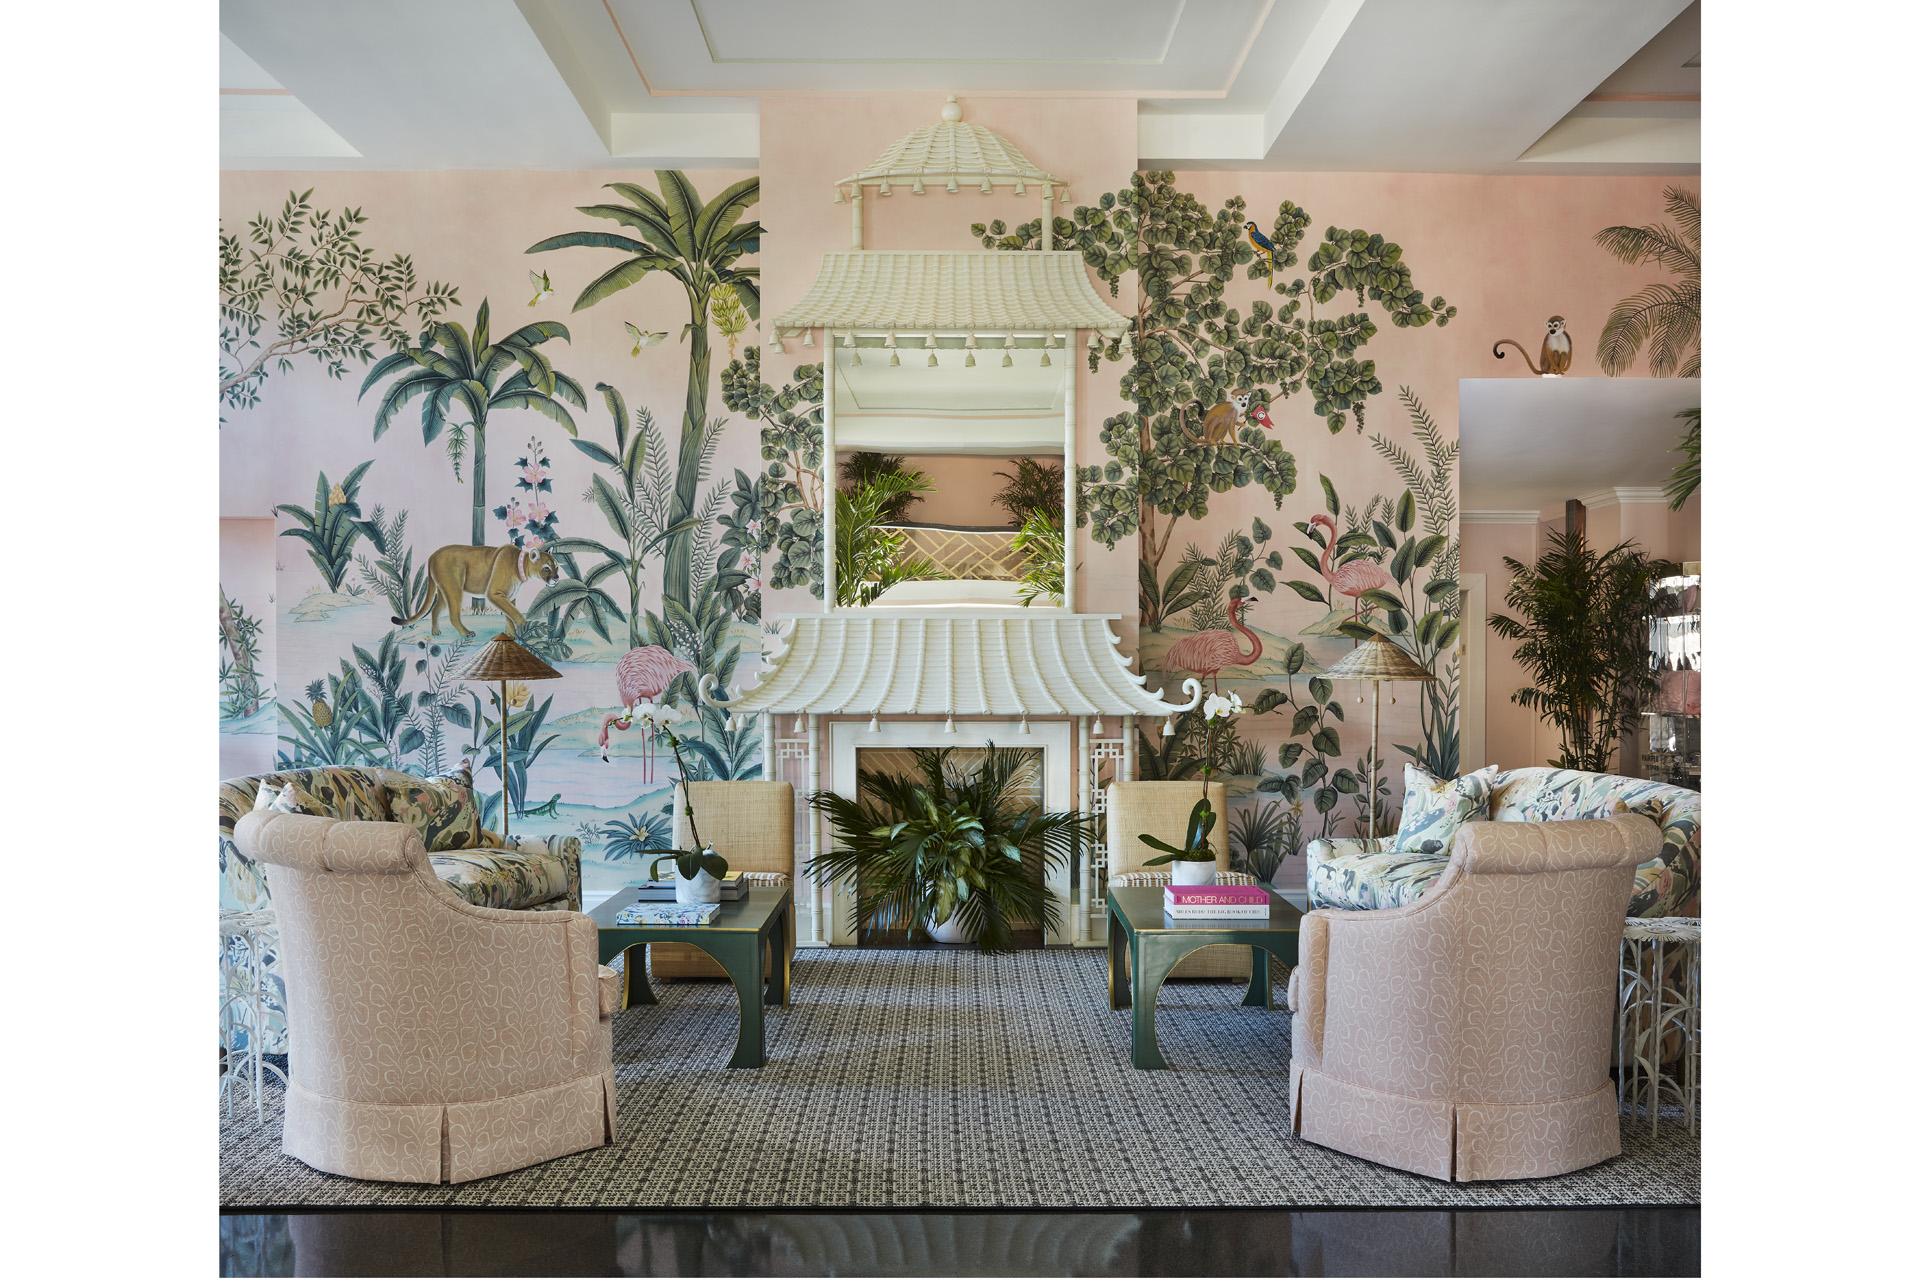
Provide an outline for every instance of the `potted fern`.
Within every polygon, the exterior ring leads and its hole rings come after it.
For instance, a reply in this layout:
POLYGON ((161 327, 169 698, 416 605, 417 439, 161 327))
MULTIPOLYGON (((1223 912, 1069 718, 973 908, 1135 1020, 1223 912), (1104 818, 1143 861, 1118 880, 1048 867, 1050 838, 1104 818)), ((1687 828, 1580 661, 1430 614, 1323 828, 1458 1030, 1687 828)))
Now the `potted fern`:
POLYGON ((895 775, 862 769, 857 774, 866 802, 823 791, 809 796, 809 804, 827 814, 837 835, 833 847, 813 859, 809 867, 827 883, 848 883, 855 891, 855 921, 858 928, 924 934, 939 942, 977 941, 985 953, 1013 951, 1013 922, 1033 922, 1051 930, 1060 927, 1059 901, 1044 884, 1046 868, 1064 863, 1079 839, 1091 839, 1092 823, 1077 812, 1048 812, 1013 798, 1035 766, 1020 753, 989 744, 979 768, 965 773, 951 760, 954 749, 915 749, 916 775, 895 775))

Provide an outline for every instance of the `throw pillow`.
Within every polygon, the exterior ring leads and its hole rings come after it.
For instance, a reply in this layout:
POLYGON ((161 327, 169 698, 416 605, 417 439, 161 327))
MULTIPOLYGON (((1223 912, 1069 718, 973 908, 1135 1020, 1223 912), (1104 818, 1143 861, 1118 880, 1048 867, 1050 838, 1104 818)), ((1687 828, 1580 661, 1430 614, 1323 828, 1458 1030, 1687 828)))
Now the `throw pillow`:
POLYGON ((279 796, 281 789, 269 784, 262 784, 258 787, 253 807, 254 812, 271 808, 279 796))
POLYGON ((1427 856, 1448 856, 1457 830, 1467 822, 1487 819, 1497 766, 1491 765, 1454 780, 1439 779, 1412 763, 1405 768, 1405 800, 1393 851, 1418 853, 1427 856))
POLYGON ((479 814, 473 791, 470 767, 463 767, 457 774, 427 779, 407 779, 399 785, 389 785, 387 796, 394 820, 412 826, 430 854, 481 847, 479 814))
POLYGON ((292 783, 288 783, 280 791, 277 797, 267 807, 276 812, 314 816, 326 816, 324 805, 292 783))

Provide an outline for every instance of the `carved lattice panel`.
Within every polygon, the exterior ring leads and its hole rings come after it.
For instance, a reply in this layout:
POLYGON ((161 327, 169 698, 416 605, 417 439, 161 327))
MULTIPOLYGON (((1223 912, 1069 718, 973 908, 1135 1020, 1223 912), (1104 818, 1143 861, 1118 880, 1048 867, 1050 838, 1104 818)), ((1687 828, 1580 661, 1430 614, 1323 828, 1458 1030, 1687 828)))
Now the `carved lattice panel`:
POLYGON ((925 557, 934 563, 937 577, 948 579, 1013 581, 1019 579, 1024 559, 1013 547, 1014 530, 975 531, 909 526, 886 526, 891 531, 905 534, 906 542, 901 553, 903 557, 925 557))

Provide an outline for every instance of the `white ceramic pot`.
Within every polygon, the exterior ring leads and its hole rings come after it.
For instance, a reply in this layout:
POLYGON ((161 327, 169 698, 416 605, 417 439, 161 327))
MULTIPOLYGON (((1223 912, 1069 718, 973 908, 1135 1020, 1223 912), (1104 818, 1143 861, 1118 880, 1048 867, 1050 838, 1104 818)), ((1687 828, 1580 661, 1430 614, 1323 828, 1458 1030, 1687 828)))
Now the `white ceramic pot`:
POLYGON ((703 868, 699 870, 694 878, 688 879, 681 875, 676 868, 675 881, 675 897, 678 904, 694 904, 717 903, 720 899, 722 881, 716 878, 703 868))
POLYGON ((1216 883, 1217 859, 1203 861, 1176 860, 1171 863, 1172 875, 1172 883, 1179 885, 1208 885, 1216 883))
POLYGON ((930 924, 928 928, 929 935, 936 943, 953 944, 963 944, 977 941, 972 931, 963 925, 957 912, 944 924, 930 924))

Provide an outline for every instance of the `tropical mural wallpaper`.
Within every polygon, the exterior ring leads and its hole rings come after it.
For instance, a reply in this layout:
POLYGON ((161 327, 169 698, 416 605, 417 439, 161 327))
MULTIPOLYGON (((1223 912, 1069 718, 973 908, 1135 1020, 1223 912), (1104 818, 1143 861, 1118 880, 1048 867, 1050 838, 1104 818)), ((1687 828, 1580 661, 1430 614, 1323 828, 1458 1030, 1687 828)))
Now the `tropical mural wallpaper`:
MULTIPOLYGON (((431 776, 471 761, 488 826, 510 805, 516 833, 578 835, 589 893, 630 881, 668 838, 675 763, 635 710, 668 701, 687 713, 685 767, 699 779, 760 777, 764 723, 699 706, 700 681, 751 682, 778 613, 818 607, 829 466, 821 451, 822 364, 801 345, 763 346, 761 265, 782 252, 793 276, 810 280, 824 232, 783 247, 779 220, 762 227, 760 175, 661 171, 650 174, 227 174, 221 244, 223 508, 276 518, 272 653, 262 655, 262 606, 221 595, 221 732, 266 736, 281 765, 382 765, 431 776), (479 646, 508 627, 561 678, 500 691, 456 679, 479 646), (302 347, 289 313, 334 329, 302 347)), ((1138 611, 1121 625, 1146 672, 1240 694, 1250 712, 1214 736, 1215 765, 1230 775, 1235 858, 1265 865, 1320 836, 1365 830, 1371 777, 1383 824, 1393 823, 1403 762, 1449 777, 1461 768, 1457 377, 1496 376, 1480 334, 1510 322, 1448 299, 1488 296, 1486 258, 1446 247, 1475 198, 1441 183, 1411 196, 1364 176, 1144 172, 1056 218, 1055 247, 1078 252, 1133 332, 1089 349, 1083 402, 1124 405, 1083 420, 1079 485, 1084 573, 1124 584, 1138 611), (1331 682, 1325 671, 1368 632, 1389 634, 1439 678, 1383 707, 1379 757, 1370 752, 1359 686, 1331 682)), ((1206 741, 1192 715, 1139 727, 1136 756, 1142 777, 1196 778, 1206 741)), ((973 221, 965 206, 947 206, 945 240, 924 247, 1020 252, 1038 248, 1038 222, 973 221)), ((1595 316, 1620 296, 1617 275, 1585 286, 1595 316)), ((1588 223, 1623 220, 1624 194, 1588 223)))

